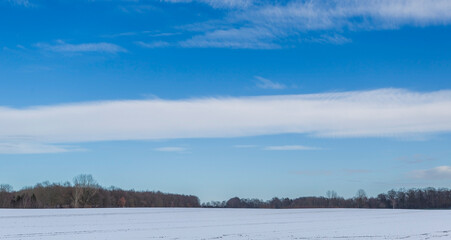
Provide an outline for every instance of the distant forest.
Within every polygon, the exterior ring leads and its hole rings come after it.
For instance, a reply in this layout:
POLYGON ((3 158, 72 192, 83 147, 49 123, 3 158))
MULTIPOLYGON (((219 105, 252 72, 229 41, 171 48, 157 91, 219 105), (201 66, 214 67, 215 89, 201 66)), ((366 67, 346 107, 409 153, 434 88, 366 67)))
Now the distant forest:
POLYGON ((152 191, 145 191, 123 190, 115 187, 103 188, 96 182, 92 176, 83 174, 75 177, 72 182, 58 183, 45 182, 37 184, 33 187, 27 187, 15 192, 9 184, 0 184, 0 208, 104 208, 127 207, 193 207, 216 208, 389 208, 412 209, 451 209, 451 190, 444 188, 437 189, 433 188, 391 190, 376 197, 368 197, 363 189, 358 190, 356 196, 352 198, 339 197, 335 191, 328 191, 325 197, 302 197, 294 199, 284 198, 274 198, 268 201, 257 199, 241 199, 237 197, 232 198, 227 201, 210 202, 201 204, 198 197, 191 195, 172 194, 152 191))
POLYGON ((33 187, 26 187, 18 191, 12 191, 12 186, 4 184, 0 185, 0 208, 103 208, 126 207, 200 207, 200 202, 198 197, 189 195, 172 194, 150 191, 144 191, 124 190, 114 187, 104 188, 99 185, 91 175, 80 175, 74 178, 73 183, 68 182, 62 183, 52 183, 46 182, 37 184, 33 187))

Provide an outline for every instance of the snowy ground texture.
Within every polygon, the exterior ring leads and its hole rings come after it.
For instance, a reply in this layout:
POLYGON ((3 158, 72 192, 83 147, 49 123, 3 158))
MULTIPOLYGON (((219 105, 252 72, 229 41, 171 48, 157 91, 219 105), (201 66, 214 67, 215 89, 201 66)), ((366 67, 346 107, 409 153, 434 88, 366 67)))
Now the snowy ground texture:
POLYGON ((382 239, 451 239, 451 211, 441 210, 398 210, 332 209, 292 209, 286 210, 264 209, 222 209, 164 208, 135 208, 133 209, 71 209, 31 210, 0 210, 0 239, 62 239, 66 240, 79 239, 102 239, 115 240, 144 239, 251 239, 382 239))

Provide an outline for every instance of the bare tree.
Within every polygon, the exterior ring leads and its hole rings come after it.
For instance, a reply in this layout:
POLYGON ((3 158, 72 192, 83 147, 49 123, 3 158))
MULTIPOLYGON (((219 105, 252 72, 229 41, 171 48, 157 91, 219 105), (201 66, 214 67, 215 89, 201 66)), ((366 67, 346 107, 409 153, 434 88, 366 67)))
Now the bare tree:
POLYGON ((356 194, 356 200, 359 208, 360 208, 364 207, 367 201, 367 197, 366 193, 363 189, 359 189, 356 194))
POLYGON ((392 190, 389 191, 387 195, 391 202, 392 208, 395 209, 396 207, 396 199, 397 195, 396 191, 392 189, 392 190))
POLYGON ((326 193, 327 198, 330 199, 334 199, 338 198, 338 196, 337 192, 336 192, 332 190, 328 190, 326 193))
POLYGON ((76 176, 73 181, 74 183, 74 189, 73 196, 74 206, 75 208, 82 207, 86 207, 90 200, 95 196, 98 191, 100 187, 98 184, 90 174, 83 174, 76 176))
POLYGON ((12 192, 13 189, 11 185, 7 184, 0 184, 0 192, 8 192, 6 193, 12 192))
POLYGON ((326 193, 326 195, 328 202, 328 207, 337 207, 337 202, 338 196, 337 192, 332 190, 328 190, 326 193))
POLYGON ((11 185, 7 184, 0 184, 0 207, 4 208, 9 207, 10 207, 10 204, 12 196, 11 191, 12 193, 13 189, 11 185))

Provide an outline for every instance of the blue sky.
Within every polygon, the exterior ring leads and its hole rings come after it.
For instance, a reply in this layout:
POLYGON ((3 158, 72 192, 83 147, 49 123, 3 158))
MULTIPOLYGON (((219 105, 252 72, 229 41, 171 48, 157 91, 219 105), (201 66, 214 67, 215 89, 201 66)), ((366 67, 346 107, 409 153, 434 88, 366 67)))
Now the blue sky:
POLYGON ((198 195, 202 201, 223 200, 236 196, 262 198, 325 195, 327 190, 336 190, 340 196, 350 197, 361 187, 371 195, 402 187, 449 187, 451 179, 451 30, 451 2, 443 0, 292 1, 226 0, 121 1, 3 0, 0 4, 0 97, 0 183, 10 183, 16 189, 47 180, 54 182, 65 181, 80 173, 91 173, 102 185, 198 195))

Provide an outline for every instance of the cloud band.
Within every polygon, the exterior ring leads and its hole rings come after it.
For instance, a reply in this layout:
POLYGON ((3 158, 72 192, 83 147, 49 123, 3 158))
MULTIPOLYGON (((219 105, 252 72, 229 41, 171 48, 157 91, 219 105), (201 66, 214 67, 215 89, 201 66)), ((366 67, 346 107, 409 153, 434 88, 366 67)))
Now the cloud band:
POLYGON ((4 107, 0 108, 0 142, 19 141, 16 139, 24 139, 28 141, 46 143, 61 143, 118 140, 237 137, 292 133, 307 134, 319 137, 394 137, 415 134, 431 134, 451 131, 451 90, 422 93, 396 89, 379 89, 379 90, 296 95, 286 95, 259 97, 241 97, 176 100, 136 100, 93 102, 65 105, 45 106, 17 109, 4 107))

